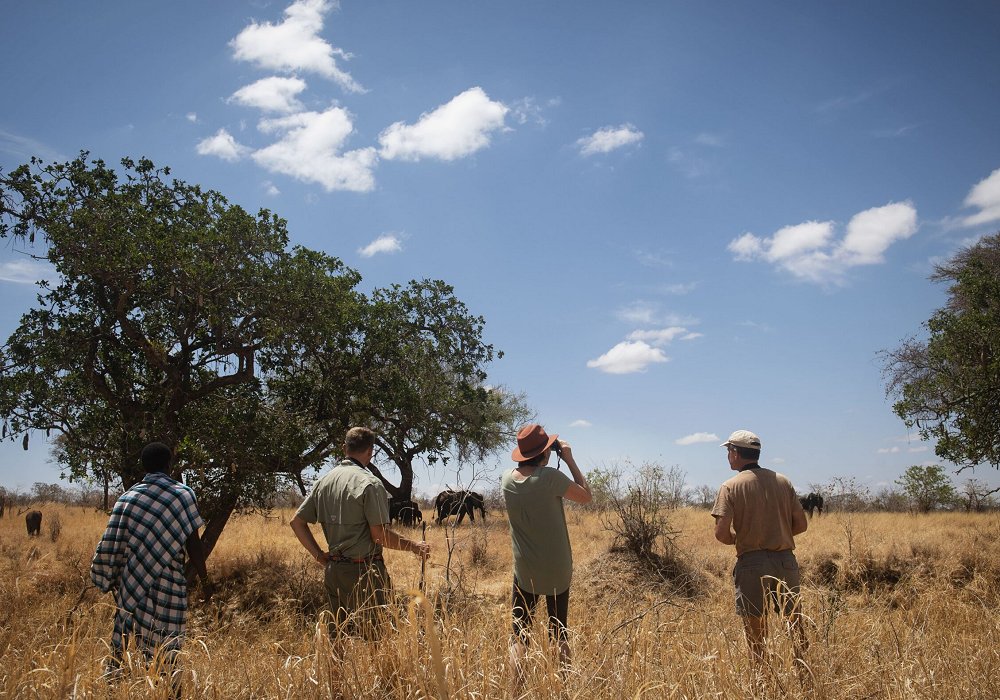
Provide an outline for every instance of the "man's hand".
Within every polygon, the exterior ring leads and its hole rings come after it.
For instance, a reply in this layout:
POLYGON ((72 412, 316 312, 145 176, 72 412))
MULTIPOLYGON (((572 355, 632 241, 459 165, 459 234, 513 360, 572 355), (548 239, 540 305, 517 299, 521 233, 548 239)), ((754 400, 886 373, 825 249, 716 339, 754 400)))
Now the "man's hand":
POLYGON ((413 548, 410 550, 415 554, 423 561, 429 560, 431 547, 428 542, 422 540, 420 541, 412 541, 413 548))
POLYGON ((330 560, 330 556, 328 552, 319 551, 318 553, 312 555, 315 562, 321 567, 325 569, 330 560))

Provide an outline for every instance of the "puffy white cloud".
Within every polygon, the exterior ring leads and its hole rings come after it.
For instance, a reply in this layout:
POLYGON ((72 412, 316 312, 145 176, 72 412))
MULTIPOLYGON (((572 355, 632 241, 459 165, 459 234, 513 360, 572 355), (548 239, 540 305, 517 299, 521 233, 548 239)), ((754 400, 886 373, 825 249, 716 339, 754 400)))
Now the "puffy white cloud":
POLYGON ((840 281, 847 269, 855 266, 881 263, 886 250, 894 243, 912 236, 917 231, 917 212, 912 203, 908 201, 873 208, 856 214, 847 225, 845 234, 841 240, 836 240, 834 223, 812 221, 781 228, 770 238, 759 237, 751 233, 745 233, 730 242, 727 247, 737 261, 750 261, 761 260, 772 263, 802 280, 823 284, 840 281))
POLYGON ((644 134, 631 124, 627 123, 617 127, 608 126, 598 130, 594 134, 577 140, 576 144, 582 155, 587 156, 609 152, 639 142, 644 138, 644 134))
POLYGON ((718 443, 720 439, 717 434, 704 432, 697 432, 675 440, 675 444, 680 445, 688 445, 704 443, 718 443))
POLYGON ((973 226, 1000 221, 1000 167, 974 186, 967 196, 964 202, 965 206, 980 208, 978 212, 965 218, 962 223, 967 226, 973 226))
POLYGON ((570 423, 568 427, 577 428, 587 428, 592 427, 592 423, 584 419, 579 419, 570 423))
POLYGON ((263 79, 239 89, 230 97, 230 101, 246 106, 253 107, 265 111, 287 113, 300 111, 303 107, 296 97, 307 87, 305 80, 294 77, 288 78, 276 76, 271 76, 263 79))
POLYGON ((196 145, 196 150, 199 155, 213 155, 227 161, 234 162, 239 160, 251 150, 238 142, 225 128, 219 130, 216 134, 201 141, 196 145))
POLYGON ((193 123, 197 123, 198 119, 197 114, 194 112, 190 112, 185 115, 185 116, 188 121, 193 123))
POLYGON ((855 215, 848 224, 847 233, 837 251, 837 255, 850 265, 875 264, 883 262, 883 254, 888 247, 898 240, 903 240, 913 235, 917 229, 917 212, 910 202, 892 204, 867 210, 855 215))
POLYGON ((628 340, 646 342, 654 346, 660 346, 671 343, 675 338, 680 337, 688 333, 687 328, 676 326, 659 329, 639 330, 631 332, 627 337, 628 340))
POLYGON ((649 364, 667 362, 669 358, 659 348, 655 348, 642 341, 628 341, 619 343, 598 358, 587 362, 587 366, 611 374, 623 374, 639 372, 643 372, 649 364))
POLYGON ((315 72, 338 83, 343 89, 353 92, 362 92, 363 88, 346 72, 337 67, 337 59, 350 59, 349 54, 333 46, 319 36, 324 26, 324 16, 334 5, 326 0, 297 0, 284 10, 285 19, 279 24, 253 22, 239 33, 230 43, 235 59, 253 63, 264 69, 289 72, 315 72))
POLYGON ((21 284, 35 284, 42 280, 51 280, 58 276, 55 269, 49 265, 35 260, 13 260, 0 263, 0 281, 21 284))
POLYGON ((262 120, 259 125, 261 132, 278 134, 281 138, 275 143, 252 154, 253 160, 267 170, 288 175, 303 181, 319 183, 328 191, 341 190, 364 192, 374 188, 373 169, 377 161, 377 155, 374 148, 364 148, 342 153, 341 150, 354 128, 349 114, 344 108, 335 107, 323 112, 304 112, 279 118, 262 120))
POLYGON ((827 245, 832 236, 833 230, 833 222, 818 222, 812 221, 797 225, 784 227, 778 230, 767 244, 766 258, 770 261, 781 261, 797 257, 827 245))
POLYGON ((401 240, 396 234, 386 234, 379 237, 366 246, 356 251, 363 257, 368 258, 380 253, 385 253, 389 254, 399 252, 402 250, 401 240))
POLYGON ((504 128, 504 120, 509 108, 501 102, 491 100, 481 87, 472 87, 429 113, 424 113, 415 124, 409 125, 402 122, 396 122, 385 129, 379 136, 381 157, 390 160, 418 161, 423 158, 435 158, 448 161, 467 156, 489 145, 491 133, 504 128))

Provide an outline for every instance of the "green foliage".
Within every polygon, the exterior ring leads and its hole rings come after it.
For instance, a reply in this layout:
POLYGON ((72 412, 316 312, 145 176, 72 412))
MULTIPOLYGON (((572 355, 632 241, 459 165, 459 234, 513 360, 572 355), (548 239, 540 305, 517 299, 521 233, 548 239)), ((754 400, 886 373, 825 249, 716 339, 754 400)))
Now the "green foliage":
POLYGON ((925 466, 915 465, 908 468, 896 482, 910 499, 916 509, 921 512, 928 512, 940 506, 954 502, 957 497, 957 493, 950 479, 941 466, 935 465, 925 466))
POLYGON ((289 248, 285 221, 265 209, 252 216, 216 192, 175 180, 147 160, 123 160, 123 176, 83 152, 74 162, 46 165, 36 160, 0 177, 0 237, 37 244, 55 272, 0 353, 0 414, 6 439, 25 440, 31 430, 55 432, 55 457, 69 477, 101 483, 107 493, 112 476, 126 487, 143 476, 137 458, 144 443, 160 439, 176 449, 177 466, 196 489, 209 524, 206 538, 209 548, 236 507, 266 504, 275 490, 304 486, 302 473, 338 453, 347 426, 367 422, 380 432, 380 448, 398 464, 406 496, 410 493, 415 457, 475 459, 505 446, 527 413, 522 398, 485 386, 486 366, 494 357, 494 347, 482 342, 483 319, 472 315, 444 282, 426 280, 375 291, 369 299, 355 290, 361 277, 334 257, 302 248, 289 248))
POLYGON ((1000 468, 1000 232, 982 239, 936 268, 932 280, 950 282, 947 306, 936 311, 926 323, 929 339, 925 342, 910 339, 894 350, 883 354, 888 394, 897 398, 893 409, 909 427, 916 427, 924 440, 936 440, 936 455, 960 465, 973 466, 984 463, 1000 468))
POLYGON ((391 494, 407 498, 411 496, 414 460, 420 455, 431 464, 457 457, 460 463, 478 461, 507 448, 516 435, 517 427, 529 417, 523 398, 486 385, 486 367, 494 358, 494 347, 482 341, 484 318, 472 315, 464 304, 455 297, 453 288, 441 281, 421 280, 374 291, 367 313, 366 332, 360 352, 361 392, 356 396, 358 414, 376 430, 378 447, 398 467, 401 479, 398 487, 382 479, 391 494))

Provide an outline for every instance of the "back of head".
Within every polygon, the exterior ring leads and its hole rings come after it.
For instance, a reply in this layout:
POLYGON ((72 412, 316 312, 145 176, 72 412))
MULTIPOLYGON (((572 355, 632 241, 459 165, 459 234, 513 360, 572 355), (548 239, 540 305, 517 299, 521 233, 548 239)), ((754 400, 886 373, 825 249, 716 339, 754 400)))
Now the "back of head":
POLYGON ((161 472, 166 473, 169 469, 173 456, 169 447, 165 444, 161 442, 154 442, 148 444, 142 449, 140 457, 142 465, 147 473, 156 472, 161 472))
POLYGON ((375 434, 372 430, 366 427, 353 427, 347 431, 345 439, 345 449, 348 454, 358 454, 363 453, 374 447, 375 434))

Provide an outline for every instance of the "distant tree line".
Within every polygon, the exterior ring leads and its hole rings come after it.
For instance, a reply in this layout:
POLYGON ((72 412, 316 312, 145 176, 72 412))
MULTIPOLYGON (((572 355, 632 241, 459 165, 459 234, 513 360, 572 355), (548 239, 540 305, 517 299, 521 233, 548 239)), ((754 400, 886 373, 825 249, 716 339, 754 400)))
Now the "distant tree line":
MULTIPOLYGON (((983 481, 971 478, 956 487, 942 466, 913 465, 893 483, 883 485, 874 491, 854 477, 836 477, 824 483, 808 483, 807 491, 823 495, 825 511, 854 512, 872 511, 893 512, 928 512, 937 510, 979 512, 1000 510, 1000 488, 991 488, 983 481)), ((601 510, 609 509, 636 490, 643 492, 645 499, 661 508, 670 509, 684 506, 707 509, 713 508, 718 487, 707 485, 687 486, 687 473, 677 465, 665 468, 655 462, 637 466, 626 463, 592 469, 586 474, 594 497, 589 507, 601 510)))

